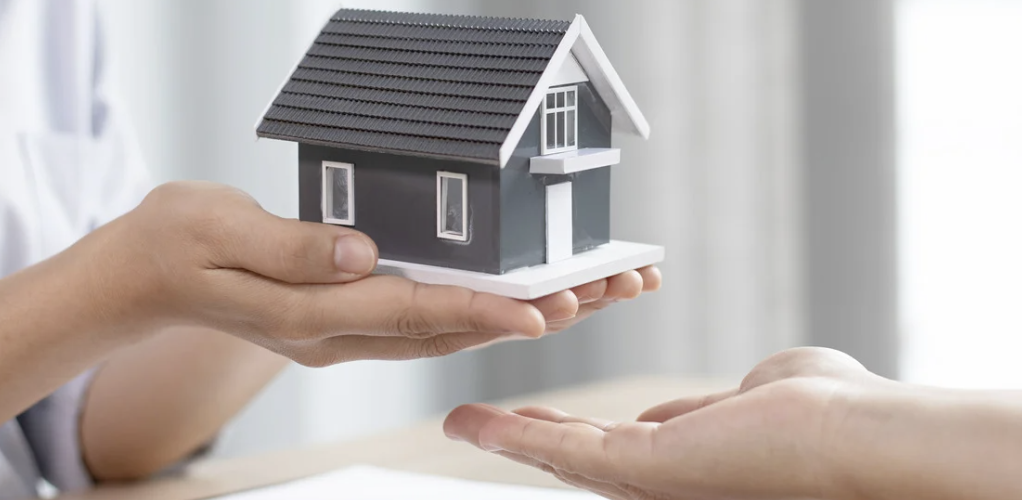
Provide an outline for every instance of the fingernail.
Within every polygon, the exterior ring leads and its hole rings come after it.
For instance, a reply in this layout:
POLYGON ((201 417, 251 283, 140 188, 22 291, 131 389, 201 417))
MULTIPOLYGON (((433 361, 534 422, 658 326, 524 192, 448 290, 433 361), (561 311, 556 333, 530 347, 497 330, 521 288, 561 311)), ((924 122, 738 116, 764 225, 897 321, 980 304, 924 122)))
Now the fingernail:
POLYGON ((352 274, 364 274, 370 272, 375 265, 376 256, 373 250, 369 244, 364 238, 358 235, 347 235, 338 239, 335 248, 335 263, 338 269, 342 272, 352 274))
POLYGON ((576 316, 576 313, 569 310, 564 310, 560 311, 556 311, 546 318, 547 322, 553 322, 566 321, 572 319, 576 316))

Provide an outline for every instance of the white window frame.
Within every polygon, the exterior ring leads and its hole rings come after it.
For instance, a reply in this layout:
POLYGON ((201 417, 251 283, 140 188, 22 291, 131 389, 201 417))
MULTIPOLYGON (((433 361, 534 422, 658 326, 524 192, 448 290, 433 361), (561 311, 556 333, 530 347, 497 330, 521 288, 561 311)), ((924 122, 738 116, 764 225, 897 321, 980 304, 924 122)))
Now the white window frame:
MULTIPOLYGON (((543 112, 541 116, 541 154, 546 155, 578 150, 578 126, 579 114, 578 107, 579 99, 578 86, 575 85, 550 88, 545 94, 542 105, 543 112), (574 131, 575 145, 567 146, 567 138, 565 137, 565 147, 559 148, 547 148, 547 117, 551 114, 558 114, 562 112, 565 116, 565 135, 567 132, 567 127, 573 127, 574 131), (556 94, 564 94, 565 106, 550 108, 547 106, 548 96, 555 95, 555 107, 556 105, 556 94), (573 105, 568 106, 567 92, 574 92, 575 97, 573 105), (569 111, 574 111, 575 119, 572 124, 568 122, 567 116, 569 111)), ((557 144, 556 129, 554 144, 557 144)))
POLYGON ((464 242, 468 240, 468 215, 469 210, 468 195, 468 178, 467 174, 442 171, 437 171, 437 178, 436 188, 437 196, 437 226, 437 238, 464 242), (462 180, 462 205, 463 209, 461 235, 443 231, 444 223, 444 218, 446 214, 443 197, 443 180, 445 178, 462 180))
POLYGON ((324 161, 322 164, 322 183, 321 204, 323 220, 324 223, 353 226, 355 217, 354 176, 355 164, 324 161), (347 172, 348 219, 338 219, 327 216, 332 213, 331 207, 333 194, 332 177, 331 168, 335 172, 339 170, 347 172))

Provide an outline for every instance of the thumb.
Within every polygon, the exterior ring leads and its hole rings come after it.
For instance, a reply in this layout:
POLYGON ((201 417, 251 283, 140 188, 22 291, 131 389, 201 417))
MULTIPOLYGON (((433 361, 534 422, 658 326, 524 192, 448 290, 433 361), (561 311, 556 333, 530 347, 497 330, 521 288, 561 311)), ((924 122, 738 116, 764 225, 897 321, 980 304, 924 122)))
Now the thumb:
POLYGON ((636 420, 640 422, 648 422, 663 423, 674 418, 678 417, 709 406, 734 396, 738 393, 738 389, 733 389, 727 391, 706 395, 683 398, 664 403, 649 409, 642 413, 636 420))
POLYGON ((324 224, 280 218, 254 206, 240 214, 237 221, 226 229, 230 234, 218 265, 225 267, 245 269, 261 275, 281 281, 299 284, 342 283, 353 281, 366 277, 375 269, 378 258, 378 250, 374 242, 366 235, 356 230, 324 224))

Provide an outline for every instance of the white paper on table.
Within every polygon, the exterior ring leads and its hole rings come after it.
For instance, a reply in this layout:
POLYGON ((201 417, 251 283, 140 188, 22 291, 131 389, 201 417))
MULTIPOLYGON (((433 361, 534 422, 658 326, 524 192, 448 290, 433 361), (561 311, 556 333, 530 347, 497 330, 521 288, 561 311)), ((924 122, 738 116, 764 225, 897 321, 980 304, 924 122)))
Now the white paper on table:
POLYGON ((602 498, 582 491, 550 489, 469 481, 457 479, 395 471, 367 466, 356 466, 296 481, 221 497, 216 500, 280 500, 284 499, 317 500, 479 500, 596 500, 602 498))

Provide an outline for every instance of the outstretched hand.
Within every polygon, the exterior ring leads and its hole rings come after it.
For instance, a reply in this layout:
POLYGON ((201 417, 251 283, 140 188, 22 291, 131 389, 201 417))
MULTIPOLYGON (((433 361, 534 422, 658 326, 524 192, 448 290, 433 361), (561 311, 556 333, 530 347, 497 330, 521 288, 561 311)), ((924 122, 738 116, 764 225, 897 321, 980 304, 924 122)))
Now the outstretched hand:
POLYGON ((633 271, 529 302, 448 286, 423 285, 395 276, 372 275, 379 255, 375 245, 366 235, 348 228, 283 219, 264 211, 250 196, 238 190, 212 183, 187 182, 166 184, 153 191, 137 209, 83 239, 71 252, 88 253, 81 261, 94 263, 95 295, 106 297, 107 316, 138 332, 175 324, 204 326, 230 333, 312 367, 364 359, 396 360, 438 356, 509 339, 537 337, 567 328, 613 302, 630 299, 660 286, 660 273, 654 268, 633 271))
POLYGON ((634 422, 613 422, 569 415, 550 408, 525 408, 510 412, 486 405, 468 405, 452 411, 443 427, 451 439, 464 441, 517 462, 547 471, 562 481, 615 500, 700 499, 832 498, 842 480, 834 474, 830 445, 840 431, 843 405, 837 403, 847 392, 843 388, 883 382, 850 357, 832 350, 796 349, 774 356, 753 369, 738 388, 725 392, 675 400, 647 410, 634 422))

